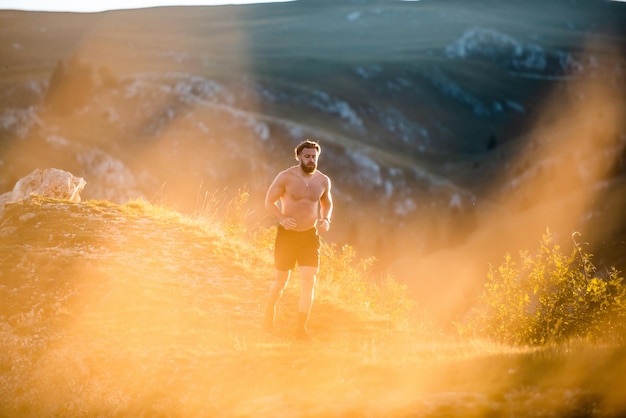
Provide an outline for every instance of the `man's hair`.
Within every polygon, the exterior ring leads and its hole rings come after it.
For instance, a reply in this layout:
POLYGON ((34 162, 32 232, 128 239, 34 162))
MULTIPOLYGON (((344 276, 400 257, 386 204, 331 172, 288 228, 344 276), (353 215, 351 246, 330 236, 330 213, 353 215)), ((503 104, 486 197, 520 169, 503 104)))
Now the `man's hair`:
POLYGON ((319 143, 307 139, 296 146, 294 152, 295 150, 295 157, 297 160, 299 156, 304 148, 312 149, 316 149, 318 154, 321 152, 321 148, 319 144, 319 143))

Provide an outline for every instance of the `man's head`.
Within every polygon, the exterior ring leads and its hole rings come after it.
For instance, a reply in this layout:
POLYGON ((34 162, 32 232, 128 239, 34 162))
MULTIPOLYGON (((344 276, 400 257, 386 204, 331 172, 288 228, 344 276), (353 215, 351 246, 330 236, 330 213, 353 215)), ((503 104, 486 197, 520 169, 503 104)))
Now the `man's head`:
POLYGON ((320 145, 316 142, 308 140, 305 140, 298 145, 295 149, 295 157, 300 163, 302 170, 306 173, 311 174, 316 170, 317 166, 317 160, 321 151, 320 145))

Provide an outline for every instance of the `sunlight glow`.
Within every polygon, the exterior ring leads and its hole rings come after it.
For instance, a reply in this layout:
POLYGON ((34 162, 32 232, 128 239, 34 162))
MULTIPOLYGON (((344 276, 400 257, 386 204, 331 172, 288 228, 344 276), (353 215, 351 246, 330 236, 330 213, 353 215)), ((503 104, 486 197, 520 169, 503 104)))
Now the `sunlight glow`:
MULTIPOLYGON (((340 416, 575 416, 585 410, 603 417, 626 410, 626 358, 623 347, 596 347, 581 341, 562 347, 510 347, 475 338, 452 338, 430 330, 431 322, 447 320, 466 311, 477 289, 482 289, 487 262, 500 260, 504 252, 533 247, 547 225, 563 231, 587 213, 604 190, 595 188, 623 152, 626 105, 622 80, 599 70, 556 89, 547 101, 535 104, 540 114, 524 141, 524 148, 512 154, 511 170, 538 166, 542 174, 516 183, 500 198, 503 185, 494 184, 493 205, 477 208, 477 230, 456 245, 416 256, 415 245, 404 248, 403 277, 415 277, 421 312, 400 325, 371 308, 378 299, 393 315, 402 287, 380 286, 377 295, 352 277, 363 278, 368 262, 356 263, 347 245, 338 257, 323 257, 329 280, 321 281, 312 321, 319 338, 308 346, 293 342, 291 331, 296 318, 298 276, 289 283, 276 334, 263 332, 260 321, 271 275, 271 234, 242 227, 245 212, 234 204, 223 211, 219 196, 198 193, 193 170, 215 171, 239 184, 268 183, 262 174, 276 150, 258 139, 266 120, 246 116, 264 111, 246 78, 255 68, 249 45, 251 36, 231 12, 233 23, 219 26, 220 33, 184 30, 191 19, 169 20, 167 10, 144 19, 120 19, 121 12, 91 18, 51 75, 45 105, 32 110, 37 129, 2 149, 2 161, 29 166, 49 161, 87 178, 98 169, 132 189, 136 185, 110 168, 124 164, 103 152, 124 143, 129 173, 159 173, 144 180, 168 190, 153 198, 160 206, 137 200, 122 206, 110 204, 107 188, 93 193, 101 200, 83 204, 13 204, 10 215, 2 214, 0 264, 0 416, 166 416, 170 417, 259 416, 340 416), (188 197, 206 223, 199 223, 163 208, 188 197), (237 109, 204 100, 207 90, 237 98, 237 109), (229 147, 245 156, 244 165, 226 156, 229 147), (551 199, 555 190, 568 190, 567 199, 551 199), (160 72, 161 84, 156 84, 147 69, 160 72), (614 150, 587 160, 597 148, 614 150), (247 145, 242 154, 232 138, 239 138, 247 145), (219 216, 227 220, 225 229, 217 229, 219 216), (180 91, 196 93, 182 101, 180 91), (80 158, 91 161, 81 168, 80 158)), ((131 1, 83 4, 81 12, 171 5, 175 2, 131 1)), ((428 225, 420 219, 400 227, 433 228, 464 239, 468 229, 461 223, 428 225)), ((588 51, 604 50, 611 58, 605 68, 624 68, 622 51, 603 44, 588 51)), ((612 229, 623 213, 597 220, 598 228, 612 229)), ((57 10, 79 11, 67 0, 53 4, 57 10)), ((364 218, 357 233, 372 234, 373 229, 364 218)), ((54 16, 58 26, 74 21, 73 16, 54 16)), ((24 32, 24 45, 34 31, 23 24, 24 32)), ((34 7, 35 1, 19 1, 19 8, 34 7)), ((208 191, 227 183, 201 185, 208 191)), ((274 130, 271 138, 282 140, 280 130, 274 130)), ((363 215, 354 206, 353 221, 363 215)), ((43 43, 31 55, 46 51, 43 43)), ((384 245, 393 245, 388 233, 384 245)), ((187 1, 185 5, 212 3, 187 1)), ((239 4, 264 1, 230 1, 239 4)))
POLYGON ((82 12, 86 13, 107 11, 112 10, 133 9, 166 6, 202 6, 235 5, 265 3, 288 2, 294 0, 101 0, 86 2, 78 2, 71 0, 65 0, 52 2, 41 0, 4 0, 0 2, 0 10, 48 11, 53 12, 82 12))
MULTIPOLYGON (((468 308, 473 298, 482 291, 486 265, 490 263, 499 263, 505 253, 516 254, 521 250, 533 248, 547 228, 567 234, 580 227, 579 220, 591 213, 594 203, 604 198, 603 190, 591 186, 607 179, 608 172, 622 153, 624 145, 619 133, 624 131, 625 122, 623 117, 626 106, 619 79, 598 69, 567 84, 555 88, 547 100, 537 105, 537 121, 528 129, 528 135, 520 140, 524 148, 511 151, 508 173, 502 173, 501 179, 494 179, 492 186, 493 193, 487 201, 497 203, 477 206, 475 223, 480 226, 458 246, 446 248, 426 255, 417 260, 410 255, 394 264, 393 270, 402 277, 412 278, 412 290, 421 307, 434 318, 443 318, 447 321, 468 308), (613 153, 599 154, 596 149, 611 149, 613 153), (517 178, 511 183, 511 173, 517 178), (446 278, 445 282, 431 278, 446 278)), ((620 212, 613 216, 606 216, 590 230, 579 231, 587 240, 598 241, 616 227, 622 216, 620 212)), ((605 69, 621 68, 624 64, 620 50, 600 41, 590 40, 588 51, 607 51, 605 69)), ((463 233, 463 225, 459 224, 446 233, 463 233)), ((416 230, 429 226, 417 224, 416 230)))

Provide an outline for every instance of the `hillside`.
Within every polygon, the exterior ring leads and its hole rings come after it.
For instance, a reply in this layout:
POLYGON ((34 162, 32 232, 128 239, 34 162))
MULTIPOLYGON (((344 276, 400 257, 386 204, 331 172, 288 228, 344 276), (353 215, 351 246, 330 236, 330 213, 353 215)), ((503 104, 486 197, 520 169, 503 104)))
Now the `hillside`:
POLYGON ((266 248, 236 238, 215 219, 191 219, 176 212, 137 201, 122 206, 103 201, 75 203, 36 197, 28 201, 9 205, 0 221, 0 298, 0 416, 15 417, 54 416, 76 417, 93 416, 246 417, 269 416, 294 417, 412 417, 561 416, 616 417, 626 412, 623 394, 626 359, 625 349, 572 343, 567 347, 514 348, 478 340, 441 337, 418 319, 387 316, 341 289, 352 281, 333 282, 331 277, 321 277, 310 325, 314 342, 298 343, 292 336, 292 310, 297 300, 297 277, 288 288, 278 319, 279 329, 275 335, 262 333, 259 321, 271 269, 266 248))
POLYGON ((483 285, 487 264, 498 262, 504 253, 530 247, 548 227, 564 241, 575 231, 583 232, 600 264, 626 270, 624 207, 626 129, 624 119, 624 62, 626 6, 618 2, 562 0, 463 1, 453 0, 394 1, 302 0, 288 3, 221 7, 167 7, 88 14, 0 11, 0 183, 0 194, 10 189, 17 180, 37 168, 58 167, 87 179, 84 198, 123 203, 139 198, 193 215, 213 190, 250 192, 250 221, 269 224, 262 209, 263 196, 275 173, 293 164, 292 147, 307 136, 323 143, 320 170, 332 177, 336 207, 328 242, 355 247, 363 256, 376 256, 378 272, 388 271, 410 286, 412 297, 424 305, 446 295, 449 307, 438 304, 432 317, 445 319, 463 312, 483 285))
MULTIPOLYGON (((1 290, 2 356, 0 370, 1 416, 69 415, 136 416, 140 415, 213 416, 249 415, 258 407, 284 407, 269 399, 262 405, 269 389, 276 390, 295 368, 304 374, 315 369, 292 338, 295 321, 293 285, 286 294, 276 336, 261 332, 261 313, 273 271, 266 250, 253 249, 249 244, 231 239, 218 226, 188 220, 176 213, 137 202, 122 206, 101 202, 75 204, 35 197, 27 202, 8 205, 1 222, 2 240, 1 290), (283 354, 286 364, 281 367, 283 354)), ((322 294, 311 324, 320 343, 346 340, 341 334, 351 328, 358 340, 376 341, 392 331, 366 312, 353 312, 322 294)))

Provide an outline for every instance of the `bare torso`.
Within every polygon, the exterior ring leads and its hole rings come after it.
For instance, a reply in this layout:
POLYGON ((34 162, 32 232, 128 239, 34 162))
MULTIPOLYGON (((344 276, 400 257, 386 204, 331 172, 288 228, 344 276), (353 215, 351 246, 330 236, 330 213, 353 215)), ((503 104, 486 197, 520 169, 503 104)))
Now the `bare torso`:
POLYGON ((288 228, 297 231, 302 231, 314 228, 319 215, 318 211, 320 202, 329 199, 329 192, 330 182, 327 176, 317 170, 311 175, 304 174, 299 166, 295 166, 280 172, 270 187, 267 198, 268 202, 272 202, 280 201, 280 212, 284 218, 292 218, 295 222, 295 226, 288 228))

